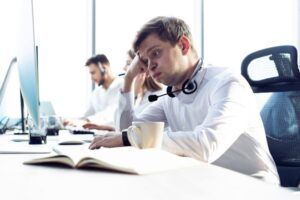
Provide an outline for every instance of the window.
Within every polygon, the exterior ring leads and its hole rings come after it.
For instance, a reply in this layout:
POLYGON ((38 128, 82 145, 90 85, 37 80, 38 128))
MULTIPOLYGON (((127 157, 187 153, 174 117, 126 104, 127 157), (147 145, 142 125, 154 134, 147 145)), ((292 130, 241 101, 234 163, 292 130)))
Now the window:
POLYGON ((126 58, 126 53, 132 46, 132 42, 137 32, 146 22, 155 17, 160 16, 174 16, 183 19, 190 27, 197 47, 200 49, 200 19, 197 17, 200 11, 200 0, 191 0, 187 1, 183 0, 154 0, 150 1, 130 0, 122 1, 124 0, 111 0, 109 1, 96 1, 96 53, 101 53, 106 54, 111 63, 112 68, 116 73, 120 72, 125 64, 126 58))
POLYGON ((34 0, 35 32, 36 43, 39 48, 39 69, 40 97, 41 101, 51 101, 58 115, 71 117, 80 116, 85 110, 88 97, 87 86, 89 79, 88 71, 84 66, 87 56, 87 1, 83 0, 74 1, 72 0, 51 0, 46 1, 34 0))
POLYGON ((297 0, 266 0, 262 1, 258 0, 246 0, 242 1, 236 0, 229 0, 225 1, 219 0, 206 0, 204 3, 204 53, 205 61, 215 65, 232 67, 238 71, 240 71, 240 66, 243 58, 254 51, 274 46, 287 44, 297 46, 299 34, 298 20, 299 16, 299 6, 297 0))
MULTIPOLYGON (((34 0, 35 29, 36 43, 39 48, 40 92, 41 101, 51 101, 55 108, 58 115, 75 117, 81 115, 85 109, 89 98, 91 81, 87 70, 83 65, 89 56, 88 41, 89 10, 88 5, 92 1, 80 0, 76 1, 68 0, 61 1, 57 0, 34 0)), ((246 0, 242 1, 236 0, 205 0, 204 5, 204 54, 205 62, 220 66, 228 66, 240 71, 240 66, 243 58, 250 53, 257 50, 277 45, 288 44, 298 46, 299 51, 299 42, 300 24, 299 20, 300 4, 297 0, 246 0)), ((144 23, 157 16, 175 16, 181 18, 187 22, 191 28, 197 49, 201 56, 201 0, 154 0, 150 1, 130 0, 111 0, 109 1, 96 1, 96 53, 105 53, 111 62, 113 70, 116 74, 121 72, 126 60, 126 52, 131 46, 136 33, 144 23)), ((1 26, 0 49, 0 84, 3 79, 10 61, 16 54, 15 44, 16 18, 15 8, 17 0, 0 2, 0 22, 1 26)), ((10 110, 14 116, 19 116, 19 98, 19 89, 17 75, 14 75, 9 86, 14 90, 7 89, 10 93, 9 104, 13 105, 5 108, 10 110)))

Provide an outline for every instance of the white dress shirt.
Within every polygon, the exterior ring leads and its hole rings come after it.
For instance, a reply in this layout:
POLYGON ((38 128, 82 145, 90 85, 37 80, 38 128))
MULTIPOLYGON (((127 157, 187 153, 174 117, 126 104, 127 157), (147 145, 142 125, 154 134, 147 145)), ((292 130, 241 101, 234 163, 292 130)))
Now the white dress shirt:
POLYGON ((107 89, 105 89, 101 86, 96 87, 92 93, 89 105, 83 117, 83 118, 87 118, 89 120, 94 123, 105 125, 114 125, 114 115, 116 110, 118 106, 118 102, 120 91, 123 81, 123 80, 119 78, 115 78, 111 84, 107 89))
MULTIPOLYGON (((205 162, 210 163, 262 179, 268 182, 279 184, 279 179, 275 164, 268 148, 264 128, 256 104, 253 92, 244 78, 240 75, 234 73, 227 69, 216 67, 207 67, 200 70, 193 79, 197 81, 198 89, 193 93, 188 95, 181 92, 177 94, 175 98, 171 98, 166 96, 160 98, 145 109, 140 115, 132 116, 133 102, 133 98, 131 93, 121 93, 121 98, 119 104, 122 117, 122 121, 121 127, 126 127, 130 126, 132 121, 163 121, 170 128, 164 133, 163 144, 163 148, 169 151, 179 155, 191 157, 205 162)), ((128 132, 129 142, 133 137, 129 136, 133 133, 128 132)))
MULTIPOLYGON (((148 97, 151 95, 159 95, 165 92, 162 90, 158 90, 153 92, 149 91, 146 91, 143 96, 143 97, 137 105, 137 102, 135 102, 134 113, 137 115, 141 113, 145 108, 151 104, 151 102, 149 102, 148 97)), ((139 100, 138 98, 136 101, 139 100)))

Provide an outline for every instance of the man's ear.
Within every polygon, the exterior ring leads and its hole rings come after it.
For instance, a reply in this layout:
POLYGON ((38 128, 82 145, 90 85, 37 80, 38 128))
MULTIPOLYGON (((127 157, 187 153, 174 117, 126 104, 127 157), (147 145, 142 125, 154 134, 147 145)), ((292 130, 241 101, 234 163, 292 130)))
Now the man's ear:
POLYGON ((190 40, 185 36, 183 35, 179 40, 179 47, 180 47, 183 54, 184 55, 186 55, 188 52, 190 48, 191 44, 190 45, 190 40))

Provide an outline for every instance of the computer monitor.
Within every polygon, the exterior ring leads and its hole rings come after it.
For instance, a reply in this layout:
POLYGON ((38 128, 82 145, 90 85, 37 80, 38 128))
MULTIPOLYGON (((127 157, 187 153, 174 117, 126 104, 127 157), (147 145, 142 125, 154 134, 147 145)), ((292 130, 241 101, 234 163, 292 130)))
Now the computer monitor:
POLYGON ((17 37, 17 62, 19 74, 20 87, 22 95, 28 111, 33 121, 34 126, 38 129, 40 128, 39 117, 39 85, 38 72, 37 55, 37 51, 35 43, 34 26, 33 4, 33 0, 19 0, 19 8, 17 13, 19 16, 19 20, 17 37))

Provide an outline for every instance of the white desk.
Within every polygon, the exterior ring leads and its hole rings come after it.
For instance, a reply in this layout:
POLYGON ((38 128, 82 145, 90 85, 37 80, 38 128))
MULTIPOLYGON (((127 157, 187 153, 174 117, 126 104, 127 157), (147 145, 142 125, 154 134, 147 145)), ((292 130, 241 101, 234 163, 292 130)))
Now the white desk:
MULTIPOLYGON (((0 193, 1 199, 10 200, 33 200, 76 199, 134 199, 143 200, 147 199, 164 200, 170 199, 174 200, 193 199, 250 199, 300 199, 299 194, 294 193, 286 189, 267 184, 263 182, 241 174, 215 166, 202 163, 202 166, 142 176, 125 174, 120 173, 96 170, 83 170, 55 167, 22 165, 23 161, 30 159, 38 155, 22 154, 0 154, 0 193)), ((0 141, 6 138, 5 136, 0 136, 0 141)))

